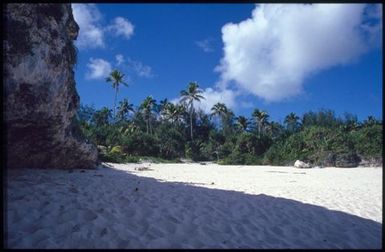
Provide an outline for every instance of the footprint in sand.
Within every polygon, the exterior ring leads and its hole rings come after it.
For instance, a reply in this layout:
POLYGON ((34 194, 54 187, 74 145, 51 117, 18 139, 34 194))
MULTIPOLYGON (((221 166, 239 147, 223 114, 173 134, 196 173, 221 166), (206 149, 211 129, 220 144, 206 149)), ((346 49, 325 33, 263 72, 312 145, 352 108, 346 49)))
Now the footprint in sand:
POLYGON ((273 233, 274 232, 276 235, 280 236, 284 236, 284 234, 281 228, 277 227, 274 227, 271 229, 273 233))
POLYGON ((105 236, 108 232, 108 229, 107 228, 103 228, 100 234, 100 238, 101 237, 105 236))
POLYGON ((92 221, 98 218, 98 216, 94 211, 88 209, 84 210, 84 211, 81 216, 82 216, 83 219, 87 221, 92 221))
POLYGON ((180 222, 180 221, 172 216, 170 216, 169 215, 168 220, 175 224, 179 224, 180 222))

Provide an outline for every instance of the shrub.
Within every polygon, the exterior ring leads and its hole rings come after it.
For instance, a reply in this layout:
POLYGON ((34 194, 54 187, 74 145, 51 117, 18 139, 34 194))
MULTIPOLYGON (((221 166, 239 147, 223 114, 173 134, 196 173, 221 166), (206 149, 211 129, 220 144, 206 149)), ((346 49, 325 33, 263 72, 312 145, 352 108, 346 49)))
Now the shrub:
POLYGON ((363 127, 357 131, 353 131, 351 134, 353 141, 354 146, 357 151, 357 153, 365 158, 369 159, 373 158, 376 159, 380 159, 382 156, 383 147, 383 142, 382 125, 371 125, 373 126, 363 127))

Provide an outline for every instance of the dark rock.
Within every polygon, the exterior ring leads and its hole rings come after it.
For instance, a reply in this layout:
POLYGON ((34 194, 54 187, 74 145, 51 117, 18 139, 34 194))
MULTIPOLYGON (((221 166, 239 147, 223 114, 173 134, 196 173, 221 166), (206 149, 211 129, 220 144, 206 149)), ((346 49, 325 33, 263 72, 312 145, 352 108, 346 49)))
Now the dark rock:
POLYGON ((378 167, 382 166, 383 162, 382 158, 381 157, 377 158, 365 158, 361 156, 358 157, 360 157, 360 161, 359 166, 368 167, 378 167))
POLYGON ((97 168, 97 150, 95 146, 86 143, 76 127, 74 117, 79 104, 79 97, 76 91, 73 67, 76 62, 77 51, 72 41, 77 37, 79 28, 73 17, 70 4, 7 4, 3 10, 5 21, 3 25, 5 29, 5 37, 3 41, 3 71, 5 99, 4 103, 5 111, 6 141, 6 159, 8 168, 58 168, 63 169, 84 168, 97 168))
POLYGON ((322 160, 321 165, 323 167, 334 167, 335 165, 336 159, 336 155, 332 153, 328 153, 324 156, 326 157, 322 160))
POLYGON ((336 167, 347 168, 356 167, 359 165, 360 159, 356 154, 352 153, 343 153, 345 154, 340 154, 336 155, 335 164, 336 167))

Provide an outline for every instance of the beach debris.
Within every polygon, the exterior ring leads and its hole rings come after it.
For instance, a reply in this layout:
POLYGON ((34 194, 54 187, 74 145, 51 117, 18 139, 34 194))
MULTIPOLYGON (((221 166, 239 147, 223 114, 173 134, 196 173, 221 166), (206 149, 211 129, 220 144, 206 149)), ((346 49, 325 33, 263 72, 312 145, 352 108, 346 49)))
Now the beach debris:
POLYGON ((216 183, 212 182, 211 181, 211 185, 214 185, 216 183))
POLYGON ((299 160, 298 160, 294 163, 294 167, 299 168, 311 168, 311 165, 299 160))
POLYGON ((206 163, 204 162, 200 162, 200 165, 206 165, 206 163))
POLYGON ((147 167, 136 167, 135 170, 142 171, 151 171, 154 170, 147 167))

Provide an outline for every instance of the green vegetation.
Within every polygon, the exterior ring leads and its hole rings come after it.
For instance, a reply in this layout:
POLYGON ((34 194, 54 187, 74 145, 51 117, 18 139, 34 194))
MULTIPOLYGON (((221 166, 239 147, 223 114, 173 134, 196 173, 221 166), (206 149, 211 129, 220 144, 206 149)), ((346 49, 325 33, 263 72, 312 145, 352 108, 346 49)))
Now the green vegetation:
POLYGON ((166 99, 159 102, 149 96, 136 108, 125 99, 119 103, 116 114, 106 107, 96 111, 93 107, 81 105, 77 115, 77 134, 82 134, 98 147, 101 160, 112 162, 137 162, 141 159, 150 159, 154 162, 177 162, 182 158, 187 158, 196 161, 213 161, 223 164, 237 164, 258 165, 262 164, 281 165, 291 165, 298 159, 319 166, 332 166, 349 167, 356 166, 361 159, 382 162, 382 122, 370 117, 363 122, 358 122, 357 117, 346 113, 343 118, 337 118, 332 110, 321 110, 317 112, 307 112, 301 118, 294 113, 287 114, 283 124, 269 120, 268 112, 255 109, 250 118, 243 116, 236 117, 233 112, 222 103, 218 103, 213 106, 211 115, 193 107, 193 102, 204 98, 198 84, 192 81, 186 90, 181 91, 181 102, 177 104, 170 103, 166 99))

